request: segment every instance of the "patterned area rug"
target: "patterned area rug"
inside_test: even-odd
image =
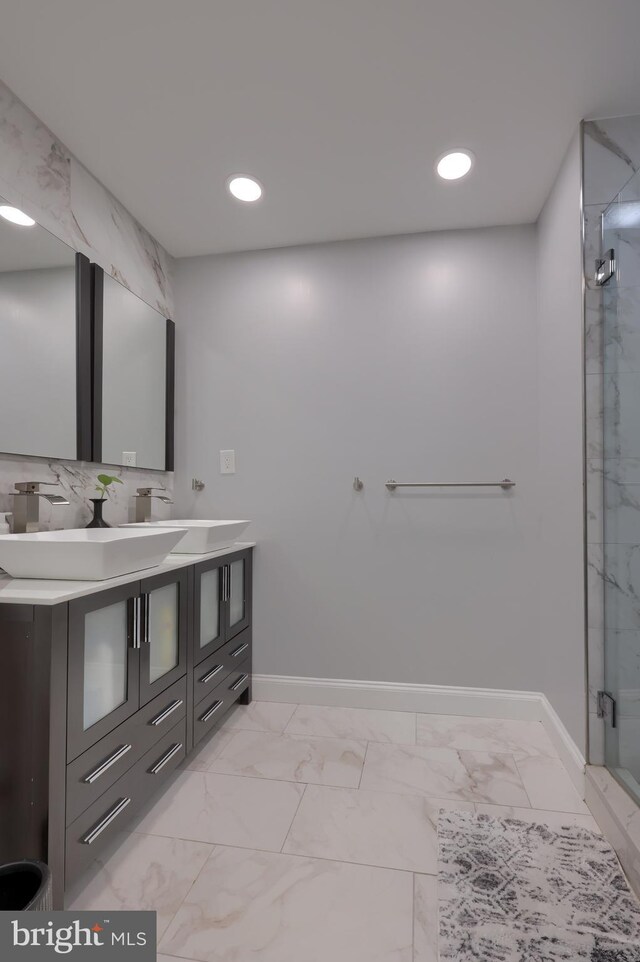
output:
[[[557,829],[508,818],[500,819],[468,812],[441,812],[439,818],[439,873],[440,961],[459,962],[640,962],[640,908],[624,877],[614,851],[601,836],[573,825]]]

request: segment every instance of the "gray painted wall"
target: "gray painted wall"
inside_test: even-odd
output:
[[[579,138],[576,133],[538,223],[539,384],[540,541],[539,582],[540,635],[538,653],[545,675],[542,687],[580,749],[584,752],[586,737],[583,458],[583,402],[581,198],[581,163]]]
[[[248,534],[259,541],[255,590],[255,670],[267,673],[541,690],[548,679],[538,633],[539,522],[537,499],[537,429],[536,232],[534,226],[451,232],[184,260],[177,264],[176,295],[180,329],[178,343],[176,516],[253,518]],[[506,474],[518,482],[511,495],[494,490],[387,493],[385,480],[502,479]],[[221,477],[217,466],[220,448],[236,449],[237,474]],[[202,495],[192,495],[189,482],[195,474],[208,484]],[[356,473],[366,484],[361,494],[351,488]]]

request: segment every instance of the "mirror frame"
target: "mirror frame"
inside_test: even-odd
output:
[[[91,264],[92,344],[92,402],[89,408],[92,416],[92,432],[91,461],[103,464],[102,455],[103,329],[104,270],[98,264]],[[151,471],[174,471],[174,421],[175,399],[175,324],[171,319],[165,318],[166,328],[165,419],[165,468],[149,468],[142,465],[137,465],[138,470]]]
[[[92,305],[92,289],[91,266],[89,259],[77,251],[75,257],[76,279],[76,411],[77,433],[77,461],[90,461],[92,457],[92,364],[93,342]]]

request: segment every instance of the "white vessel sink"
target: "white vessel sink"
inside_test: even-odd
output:
[[[101,581],[160,564],[181,539],[184,532],[178,527],[150,528],[145,530],[128,528],[106,528],[80,529],[24,534],[5,535],[0,537],[0,567],[13,577],[22,578],[85,581]]]
[[[246,520],[176,520],[138,523],[127,525],[126,528],[146,528],[147,530],[160,528],[175,527],[186,529],[181,540],[174,549],[175,553],[196,554],[202,554],[219,550],[232,546],[251,522]]]

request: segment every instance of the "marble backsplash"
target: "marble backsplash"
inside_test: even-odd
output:
[[[154,471],[152,475],[138,468],[105,467],[93,463],[49,460],[3,455],[0,459],[0,512],[12,512],[14,484],[18,481],[39,481],[57,485],[57,487],[42,487],[43,492],[62,495],[69,501],[69,505],[52,506],[45,498],[40,498],[40,517],[42,530],[85,527],[93,515],[90,499],[99,496],[95,489],[97,474],[104,472],[120,477],[123,483],[112,485],[113,492],[104,508],[104,520],[113,525],[134,521],[135,503],[133,499],[137,488],[145,486],[166,487],[171,497],[172,474]],[[171,505],[166,505],[156,499],[153,504],[153,519],[162,520],[171,517]]]
[[[103,185],[93,177],[50,130],[0,81],[0,195],[35,218],[37,222],[75,249],[83,253],[165,316],[174,317],[170,256]],[[0,511],[11,510],[11,492],[16,481],[37,480],[59,482],[71,505],[53,508],[41,498],[42,527],[76,527],[87,523],[90,517],[89,499],[94,493],[94,477],[102,470],[99,465],[0,455]],[[120,475],[125,483],[116,487],[112,502],[105,510],[105,517],[115,523],[130,520],[131,498],[137,487],[145,485],[172,487],[173,475],[136,469],[107,468],[105,472]],[[159,518],[165,508],[158,503]]]

